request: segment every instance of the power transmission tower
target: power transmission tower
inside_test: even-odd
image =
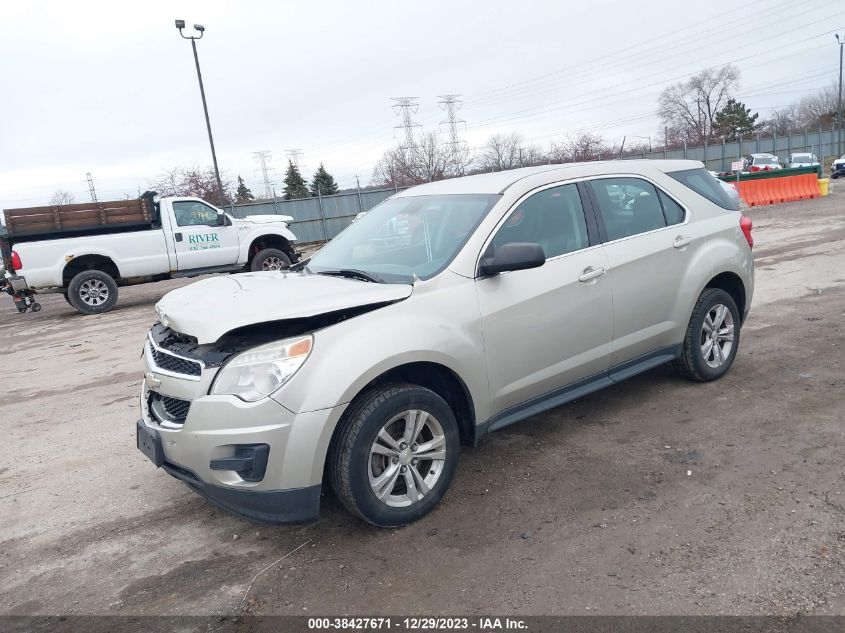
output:
[[[265,199],[272,199],[272,187],[273,183],[270,177],[270,173],[273,169],[269,164],[272,159],[272,154],[268,151],[256,151],[258,152],[253,152],[254,158],[259,164],[259,170],[261,173],[265,189]]]
[[[299,149],[289,149],[285,151],[287,156],[290,162],[294,164],[298,168],[300,167],[299,160],[304,154],[303,150]]]
[[[465,142],[460,139],[458,132],[460,126],[466,127],[466,121],[457,117],[457,112],[462,106],[461,95],[456,94],[439,95],[441,109],[446,113],[447,119],[440,123],[441,129],[444,125],[448,126],[449,138],[448,144],[452,162],[458,173],[462,174],[466,166],[467,159],[467,155]]]
[[[447,114],[447,120],[440,123],[441,126],[446,125],[448,126],[450,140],[449,144],[456,146],[462,143],[458,135],[458,130],[459,126],[466,126],[466,122],[462,119],[457,118],[456,112],[462,107],[461,95],[458,94],[438,95],[440,107]]]
[[[92,175],[89,171],[86,175],[91,199],[92,202],[96,203],[98,202]]]
[[[419,105],[416,101],[417,97],[395,97],[390,99],[395,102],[393,110],[402,117],[402,124],[394,127],[397,129],[404,129],[404,145],[400,147],[405,150],[412,149],[415,145],[413,133],[414,128],[422,126],[412,120],[412,115],[418,111]]]

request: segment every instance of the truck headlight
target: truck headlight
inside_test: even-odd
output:
[[[225,363],[215,378],[210,393],[216,395],[233,395],[249,402],[256,401],[271,394],[281,387],[302,365],[310,354],[313,343],[313,335],[300,336],[252,348],[238,354]]]

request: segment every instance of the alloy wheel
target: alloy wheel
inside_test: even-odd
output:
[[[408,507],[419,502],[429,494],[439,479],[444,468],[447,448],[445,434],[439,421],[429,412],[421,410],[406,410],[390,419],[381,429],[370,449],[368,468],[369,482],[373,492],[380,501],[391,507]]]

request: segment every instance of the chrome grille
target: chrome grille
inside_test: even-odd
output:
[[[150,340],[147,345],[151,359],[157,369],[167,372],[195,377],[200,377],[202,370],[202,366],[200,362],[191,360],[183,357],[172,354],[155,347]]]

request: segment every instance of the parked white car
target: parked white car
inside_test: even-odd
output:
[[[781,166],[777,156],[771,154],[761,153],[756,153],[745,156],[745,166],[743,171],[750,172],[777,170],[781,169]]]
[[[791,168],[820,166],[819,160],[813,153],[794,153],[789,155],[789,165]]]
[[[831,172],[830,177],[833,179],[837,179],[845,175],[845,155],[844,155],[838,159],[834,160],[831,167]]]
[[[227,511],[264,522],[312,521],[318,516],[322,487],[331,486],[346,509],[374,525],[392,527],[415,521],[436,507],[456,473],[461,444],[475,445],[487,434],[657,366],[674,361],[682,377],[711,382],[726,374],[737,354],[742,324],[752,302],[754,284],[751,225],[699,161],[626,160],[528,168],[440,181],[402,191],[373,209],[291,272],[260,272],[204,280],[169,293],[155,306],[159,321],[151,328],[145,351],[136,446],[156,465]],[[729,397],[727,385],[708,392]]]

